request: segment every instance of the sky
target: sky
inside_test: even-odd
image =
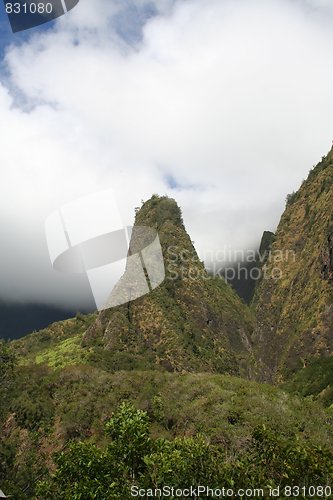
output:
[[[90,304],[91,298],[86,276],[57,273],[52,269],[45,236],[45,221],[50,213],[67,203],[105,189],[113,190],[124,225],[133,223],[134,209],[154,193],[173,196],[182,208],[184,221],[199,254],[208,267],[235,251],[258,248],[263,230],[275,230],[284,208],[286,195],[297,189],[310,170],[330,148],[333,137],[333,3],[325,0],[119,0],[81,0],[74,9],[56,21],[20,34],[11,34],[1,3],[0,26],[0,226],[1,230],[0,271],[0,300],[42,303],[74,308]]]

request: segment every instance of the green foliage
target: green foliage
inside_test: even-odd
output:
[[[331,355],[330,357],[312,360],[307,367],[300,370],[287,382],[284,384],[284,388],[289,391],[298,393],[304,396],[313,396],[326,406],[329,406],[333,404],[333,358]]]
[[[81,343],[83,335],[95,319],[96,315],[83,315],[79,312],[75,318],[55,323],[41,331],[35,332],[20,339],[11,342],[12,349],[17,357],[18,363],[22,365],[41,364],[47,364],[54,368],[78,364],[85,363],[88,353],[82,347]]]
[[[15,428],[14,423],[9,420],[7,425],[13,425],[12,432],[8,436],[8,429],[1,433],[0,438],[0,477],[1,487],[9,497],[18,500],[25,500],[32,497],[36,484],[36,479],[42,477],[47,474],[46,459],[45,455],[41,447],[41,442],[37,433],[26,433],[22,434],[19,429]]]
[[[163,283],[149,294],[135,301],[101,313],[84,335],[83,344],[90,349],[87,362],[111,371],[156,369],[177,372],[181,371],[227,373],[236,375],[242,373],[246,358],[250,358],[249,346],[253,323],[252,314],[229,285],[222,279],[209,276],[199,258],[182,222],[181,212],[175,200],[155,195],[144,204],[136,215],[136,224],[157,228],[163,253],[166,273]]]
[[[111,440],[105,450],[98,449],[94,444],[84,443],[71,443],[67,450],[55,455],[55,461],[57,468],[56,473],[47,480],[40,482],[37,488],[37,498],[49,498],[56,499],[65,498],[69,500],[111,499],[128,498],[129,485],[140,477],[145,467],[144,456],[150,453],[151,442],[149,436],[149,420],[146,412],[136,409],[127,402],[123,402],[117,411],[105,425],[106,433]]]
[[[3,402],[4,420],[0,422],[0,454],[6,458],[0,468],[0,483],[6,486],[5,491],[17,498],[33,498],[36,477],[43,481],[46,465],[52,471],[50,453],[63,448],[64,460],[70,460],[70,451],[73,446],[73,468],[82,447],[86,457],[94,452],[94,461],[110,464],[110,477],[105,469],[97,482],[87,474],[87,486],[81,476],[77,478],[78,491],[71,491],[73,481],[66,477],[66,464],[62,468],[61,490],[65,498],[74,498],[82,487],[89,488],[96,483],[96,498],[108,498],[110,484],[114,484],[115,498],[128,498],[118,488],[127,486],[126,493],[132,483],[149,485],[166,479],[176,485],[198,474],[211,480],[220,478],[222,483],[234,480],[224,456],[235,458],[230,467],[236,471],[237,460],[243,462],[256,428],[263,425],[281,439],[308,445],[310,449],[333,445],[332,427],[327,424],[331,416],[314,402],[290,395],[276,388],[232,377],[207,374],[173,374],[159,371],[110,373],[87,366],[70,366],[55,371],[41,365],[17,368],[11,390]],[[81,467],[88,471],[88,461]],[[137,408],[142,410],[134,410],[129,401]],[[191,455],[197,458],[191,463]]]
[[[8,410],[15,415],[16,423],[23,428],[31,430],[37,430],[41,427],[48,428],[52,421],[54,413],[54,404],[52,398],[50,398],[50,389],[45,376],[48,372],[42,367],[36,367],[29,369],[23,366],[16,374],[16,383],[21,388],[18,392],[13,386],[8,405]]]
[[[332,289],[320,276],[319,256],[329,233],[333,199],[331,158],[322,163],[292,198],[274,239],[269,235],[269,247],[295,250],[297,261],[282,262],[283,278],[278,283],[263,279],[257,294],[257,314],[262,351],[253,348],[254,319],[252,313],[221,279],[208,276],[184,228],[180,211],[174,200],[155,195],[136,213],[136,223],[157,228],[166,261],[166,280],[150,294],[132,303],[88,317],[79,314],[74,319],[52,325],[48,328],[11,344],[19,361],[19,367],[12,363],[9,345],[2,345],[3,363],[4,382],[0,388],[1,403],[0,424],[0,484],[16,499],[35,498],[35,481],[39,480],[37,497],[41,499],[130,499],[130,486],[157,487],[167,483],[179,487],[199,482],[213,486],[234,485],[240,487],[295,484],[332,483],[332,410],[325,410],[310,398],[305,400],[268,385],[259,384],[224,374],[257,374],[262,368],[254,363],[253,352],[278,374],[287,363],[289,370],[296,369],[314,344],[319,352],[328,351],[329,305],[332,301]],[[326,394],[328,404],[332,370],[329,362],[322,372],[316,368],[307,380],[304,374],[297,383],[301,394]],[[314,342],[309,333],[319,331],[319,341]],[[173,277],[169,265],[175,264]],[[267,261],[268,269],[276,264]],[[197,279],[188,279],[191,272]]]
[[[268,380],[279,383],[287,380],[304,367],[311,359],[326,356],[333,351],[332,321],[333,293],[332,284],[323,276],[323,269],[329,260],[330,251],[328,236],[333,227],[333,148],[310,173],[308,179],[304,181],[298,191],[288,196],[286,209],[277,229],[272,247],[272,259],[268,260],[265,265],[266,279],[261,280],[255,294],[255,311],[257,326],[254,341],[254,352],[257,363],[257,372],[261,380]],[[278,272],[278,279],[274,279],[274,270]]]
[[[288,194],[287,193],[286,200],[286,205],[287,207],[291,205],[296,201],[298,197],[298,193],[294,191],[292,193]]]
[[[109,453],[98,449],[95,445],[87,443],[74,443],[69,446],[67,450],[55,455],[55,462],[57,466],[57,470],[53,477],[39,482],[37,486],[36,493],[37,498],[41,499],[64,500],[90,500],[117,499],[121,498],[123,488],[121,483],[121,479],[118,475],[119,470],[112,457]]]
[[[332,484],[333,476],[333,452],[322,447],[301,442],[297,436],[284,436],[273,431],[265,426],[260,426],[253,432],[252,443],[243,460],[238,462],[234,478],[235,483],[245,487],[261,485],[268,485],[272,487],[293,485],[304,486]]]
[[[263,426],[256,428],[247,447],[235,456],[229,457],[222,446],[209,444],[201,435],[170,440],[164,439],[150,439],[148,431],[148,417],[146,413],[135,409],[130,403],[123,403],[105,427],[113,442],[102,451],[94,445],[81,443],[69,445],[69,449],[55,456],[57,470],[50,478],[39,483],[37,490],[37,499],[64,498],[69,500],[121,498],[125,500],[131,498],[130,490],[132,485],[147,489],[162,488],[166,485],[177,488],[185,488],[191,485],[205,484],[212,488],[223,485],[247,488],[272,487],[291,485],[307,486],[320,484],[331,485],[333,478],[333,455],[331,451],[302,442],[292,435],[286,438]]]
[[[119,409],[113,416],[106,425],[106,430],[112,441],[109,450],[119,464],[123,464],[123,467],[132,479],[136,479],[139,475],[143,468],[143,457],[150,451],[149,425],[149,421],[147,413],[141,410],[136,410],[131,403],[124,402],[120,405]]]
[[[217,487],[223,473],[223,462],[225,459],[224,453],[216,446],[209,444],[201,435],[193,437],[189,437],[177,438],[172,441],[162,439],[154,441],[153,452],[144,458],[146,469],[144,475],[141,479],[141,484],[147,488],[162,488],[165,484],[178,488],[185,488],[190,485],[201,484],[207,484]]]
[[[174,199],[154,195],[141,207],[136,216],[136,225],[155,227],[158,231],[165,262],[166,277],[161,285],[145,296],[133,302],[90,316],[79,314],[73,319],[51,325],[42,331],[12,343],[21,364],[45,364],[54,369],[87,364],[113,372],[121,370],[155,370],[227,373],[236,375],[244,373],[245,358],[250,358],[249,345],[253,324],[252,314],[229,285],[219,278],[209,277],[193,246],[183,224],[181,211]],[[135,244],[135,232],[130,244]]]
[[[10,397],[13,385],[15,382],[15,372],[14,370],[17,363],[17,358],[9,343],[4,341],[0,339],[0,421],[3,419],[7,409],[6,407],[6,403]]]
[[[149,225],[154,226],[159,230],[165,222],[170,221],[177,225],[183,226],[183,221],[181,211],[175,200],[166,196],[159,196],[155,193],[151,198],[151,199],[144,203],[141,208],[137,213],[136,218],[136,223],[140,224],[144,223]]]
[[[88,357],[88,353],[82,348],[81,343],[82,337],[80,334],[61,341],[52,348],[48,348],[42,351],[38,354],[36,354],[35,361],[36,364],[46,364],[51,367],[61,367],[84,363]]]
[[[14,352],[8,342],[4,341],[5,340],[0,339],[0,383],[3,383],[5,379],[6,379],[12,375],[14,367],[16,363],[16,357]]]

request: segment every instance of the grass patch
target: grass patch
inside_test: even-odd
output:
[[[73,337],[66,339],[55,346],[36,355],[34,362],[37,364],[46,364],[50,367],[57,368],[84,363],[86,360],[88,355],[87,350],[81,347],[82,335],[78,335]]]

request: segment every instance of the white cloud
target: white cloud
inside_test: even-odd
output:
[[[8,48],[5,61],[8,75],[0,88],[0,141],[2,181],[0,188],[0,217],[4,238],[0,265],[1,295],[13,299],[79,303],[83,298],[76,290],[82,287],[82,281],[54,274],[49,266],[43,232],[43,223],[49,212],[66,202],[93,191],[113,187],[117,193],[125,223],[131,219],[134,207],[154,192],[167,193],[175,197],[183,208],[186,225],[201,255],[224,247],[247,248],[257,244],[264,229],[275,229],[288,192],[296,189],[311,167],[328,149],[332,133],[333,97],[332,32],[328,17],[332,13],[327,2],[307,2],[308,7],[315,7],[317,15],[298,0],[193,0],[154,2],[160,13],[145,22],[141,42],[128,44],[117,34],[116,21],[122,3],[108,0],[81,0],[80,4],[58,22],[53,30],[32,35],[27,43]],[[183,188],[171,190],[165,180],[171,174]],[[142,1],[139,6],[143,8],[149,3]]]

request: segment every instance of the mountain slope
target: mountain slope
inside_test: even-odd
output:
[[[172,371],[207,371],[236,374],[246,372],[246,367],[250,352],[250,338],[253,320],[249,311],[230,286],[226,285],[223,280],[209,276],[197,255],[190,238],[185,230],[180,209],[172,198],[154,196],[137,211],[134,228],[140,226],[148,226],[155,229],[158,233],[163,253],[166,275],[164,282],[150,293],[132,302],[101,312],[95,322],[87,331],[84,337],[84,345],[93,348],[98,362],[106,361],[110,369],[125,368],[157,368]]]
[[[289,481],[293,470],[284,461],[286,451],[293,461],[293,453],[305,444],[310,445],[310,453],[333,447],[332,408],[325,409],[311,398],[305,399],[275,387],[227,375],[232,374],[254,376],[254,366],[259,377],[279,381],[315,357],[325,356],[326,365],[312,363],[294,376],[285,388],[297,392],[306,381],[305,395],[325,390],[332,382],[330,357],[332,325],[332,239],[333,161],[332,152],[312,172],[299,191],[290,198],[276,235],[266,235],[262,248],[272,248],[265,262],[265,277],[257,288],[253,306],[258,314],[255,332],[252,313],[222,280],[208,276],[183,225],[181,213],[175,201],[166,197],[154,196],[137,211],[136,224],[155,228],[159,234],[166,268],[166,280],[150,293],[132,302],[88,316],[80,315],[8,344],[0,344],[0,432],[0,483],[3,490],[19,500],[34,497],[36,482],[45,478],[56,469],[51,454],[66,448],[71,440],[105,445],[103,427],[121,401],[129,401],[148,412],[154,437],[194,436],[201,432],[207,441],[221,445],[231,465],[244,459],[244,453],[252,453],[253,436],[260,427],[283,437],[288,446],[282,449],[282,462],[269,462],[263,448],[262,463],[268,477],[277,472]],[[331,389],[321,400],[328,406],[333,398]],[[270,276],[276,267],[282,272],[278,280]],[[312,383],[319,373],[323,380]],[[11,350],[16,354],[18,366]]]
[[[254,339],[256,355],[259,363],[259,378],[268,380],[279,381],[289,377],[293,372],[305,367],[312,358],[332,355],[333,349],[333,148],[310,173],[307,180],[303,182],[299,191],[288,196],[286,208],[275,235],[270,256],[265,266],[265,276],[255,293],[254,304],[257,321]]]
[[[109,373],[101,369],[87,366],[69,366],[54,371],[44,366],[17,367],[7,382],[8,391],[0,385],[1,406],[0,411],[0,483],[4,491],[18,500],[35,499],[34,492],[37,481],[47,476],[47,470],[54,472],[53,452],[65,449],[72,440],[103,444],[105,423],[117,409],[120,402],[126,400],[147,411],[152,425],[152,435],[156,437],[194,436],[200,432],[208,442],[220,444],[226,452],[229,459],[240,460],[251,447],[253,432],[262,425],[287,439],[296,436],[295,447],[304,444],[333,448],[332,426],[327,424],[332,418],[331,414],[315,402],[287,394],[278,388],[220,374],[169,373],[153,370],[146,372],[140,371]]]

